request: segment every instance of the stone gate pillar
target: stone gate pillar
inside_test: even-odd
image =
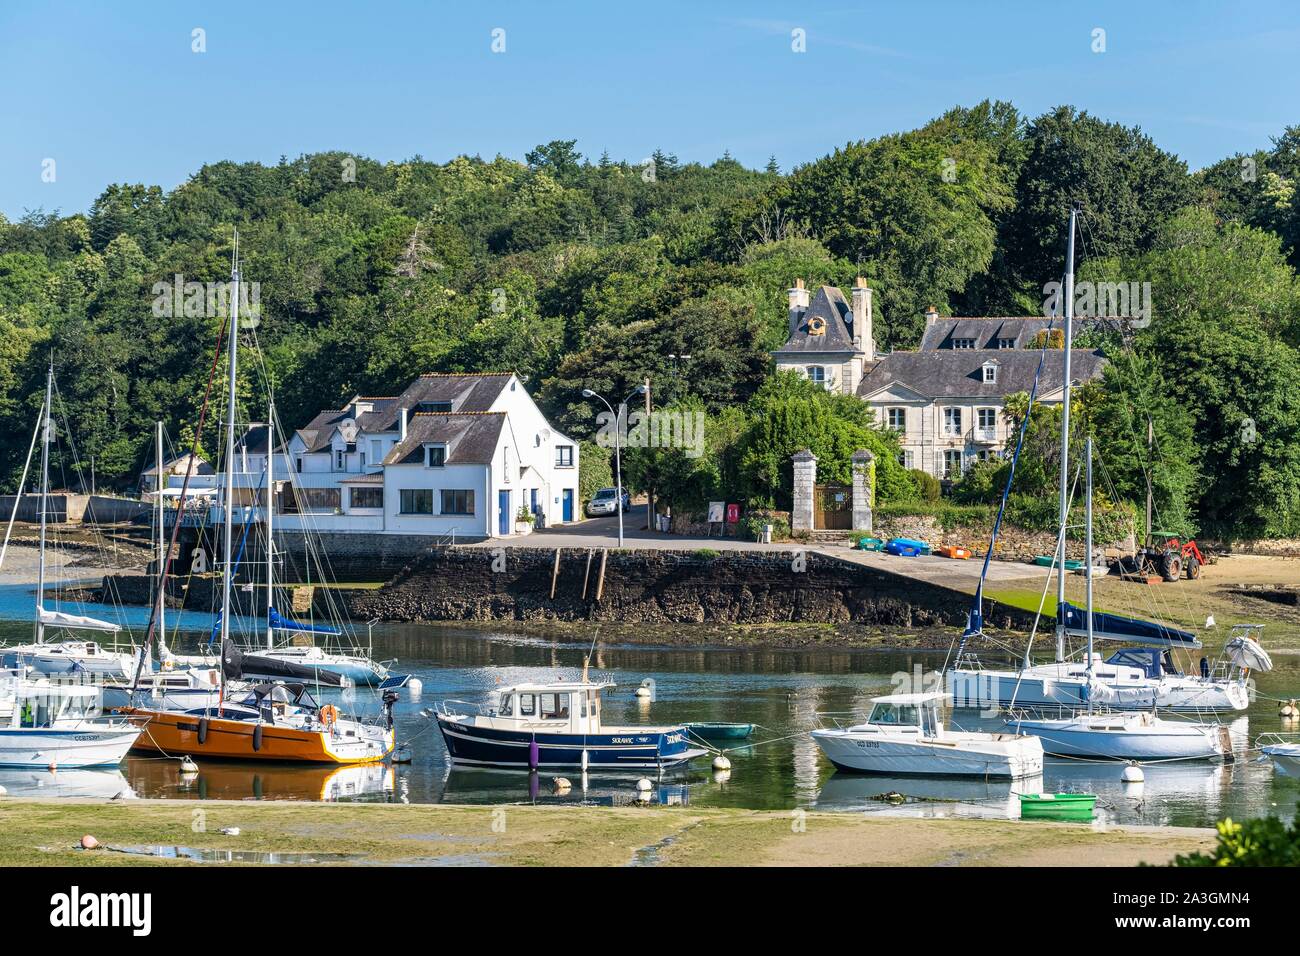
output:
[[[873,531],[873,520],[875,485],[875,456],[868,450],[860,449],[851,456],[852,476],[852,526],[854,530]]]
[[[806,448],[792,456],[793,466],[793,506],[791,516],[791,529],[795,531],[804,530],[811,531],[814,527],[814,511],[817,458]]]

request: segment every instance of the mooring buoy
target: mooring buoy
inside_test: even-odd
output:
[[[1142,783],[1145,779],[1144,772],[1140,765],[1135,762],[1130,762],[1124,768],[1121,775],[1122,782],[1128,784]]]
[[[180,772],[183,774],[194,774],[198,772],[199,768],[197,764],[191,756],[185,755],[180,762]]]
[[[712,768],[718,771],[731,770],[731,761],[723,754],[719,753],[712,761]]]

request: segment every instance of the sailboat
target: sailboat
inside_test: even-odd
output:
[[[276,434],[273,403],[268,408],[266,469],[267,491],[265,513],[266,551],[266,648],[256,653],[255,657],[246,657],[246,670],[252,661],[266,659],[298,665],[327,674],[336,675],[352,684],[368,686],[384,685],[389,676],[387,667],[360,653],[351,654],[314,643],[313,635],[325,637],[341,635],[340,629],[328,625],[298,622],[284,616],[275,608],[274,481],[274,454]],[[306,638],[308,643],[276,644],[276,633]]]
[[[1086,686],[1087,708],[1085,713],[1060,718],[1042,719],[1013,718],[1006,723],[1016,731],[1036,735],[1042,739],[1045,752],[1058,756],[1094,759],[1136,760],[1204,759],[1223,758],[1231,752],[1230,739],[1222,725],[1159,718],[1151,710],[1138,713],[1096,712],[1094,703],[1109,704],[1118,699],[1116,689],[1096,680],[1093,671],[1093,563],[1088,559],[1085,564],[1086,594],[1085,622],[1087,638],[1088,681]],[[1086,471],[1086,554],[1091,556],[1093,522],[1092,439],[1088,438],[1085,445]]]
[[[54,438],[52,406],[54,372],[52,359],[47,374],[47,387],[38,425],[42,449],[41,464],[39,559],[35,607],[35,638],[33,642],[5,647],[0,652],[0,667],[30,671],[43,675],[75,675],[80,677],[125,676],[135,669],[136,655],[111,647],[104,647],[99,640],[75,636],[84,632],[116,635],[121,629],[119,625],[91,617],[45,608],[46,594],[49,479],[49,450]],[[20,502],[30,460],[30,452],[15,500],[15,514]],[[48,634],[49,630],[61,635],[52,639]]]
[[[1246,668],[1226,661],[1219,669],[1203,664],[1204,673],[1190,676],[1177,670],[1172,651],[1200,649],[1202,643],[1190,632],[1115,614],[1085,614],[1065,599],[1065,536],[1069,507],[1069,441],[1073,331],[1074,257],[1077,209],[1071,209],[1064,288],[1062,434],[1058,541],[1053,563],[1057,572],[1056,651],[1054,662],[1034,664],[1027,655],[1019,668],[985,668],[976,656],[958,653],[956,666],[946,671],[946,686],[956,706],[984,708],[1018,706],[1069,710],[1087,705],[1090,685],[1104,685],[1112,690],[1109,705],[1116,710],[1149,710],[1154,708],[1181,713],[1222,713],[1246,710],[1250,702]],[[1084,661],[1066,659],[1066,638],[1090,635],[1094,638],[1127,643],[1104,661],[1090,649]],[[978,586],[967,637],[981,630],[983,575]],[[1029,398],[1032,411],[1038,379]]]
[[[396,693],[385,694],[383,718],[376,723],[346,716],[334,704],[318,704],[303,683],[270,681],[254,684],[242,693],[227,696],[227,681],[243,678],[242,656],[230,638],[231,604],[234,567],[232,556],[234,496],[235,420],[238,349],[239,270],[237,236],[232,267],[231,312],[228,333],[228,366],[222,583],[220,692],[216,704],[180,711],[136,705],[122,709],[124,713],[148,719],[146,731],[137,744],[138,749],[172,755],[262,761],[353,764],[382,761],[395,747],[395,737],[391,709]]]

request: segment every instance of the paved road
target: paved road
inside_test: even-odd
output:
[[[802,543],[794,542],[765,544],[732,537],[685,536],[676,534],[652,533],[645,529],[647,505],[634,505],[624,516],[624,547],[640,549],[694,550],[700,548],[751,550],[810,550],[937,584],[973,592],[983,564],[982,559],[955,560],[933,555],[908,558],[874,552],[859,551],[837,541]],[[472,547],[586,548],[618,548],[616,515],[586,519],[574,524],[537,530],[528,535],[482,541]],[[992,582],[1014,581],[1025,586],[1042,584],[1042,569],[1021,563],[994,560],[990,565],[988,580]]]

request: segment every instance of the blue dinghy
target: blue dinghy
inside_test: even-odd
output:
[[[498,690],[495,706],[489,707],[451,700],[438,704],[436,719],[452,761],[457,764],[525,769],[578,768],[598,770],[660,770],[679,765],[708,752],[691,746],[685,725],[605,727],[601,722],[601,693],[614,684],[574,681],[543,684],[522,684]]]

